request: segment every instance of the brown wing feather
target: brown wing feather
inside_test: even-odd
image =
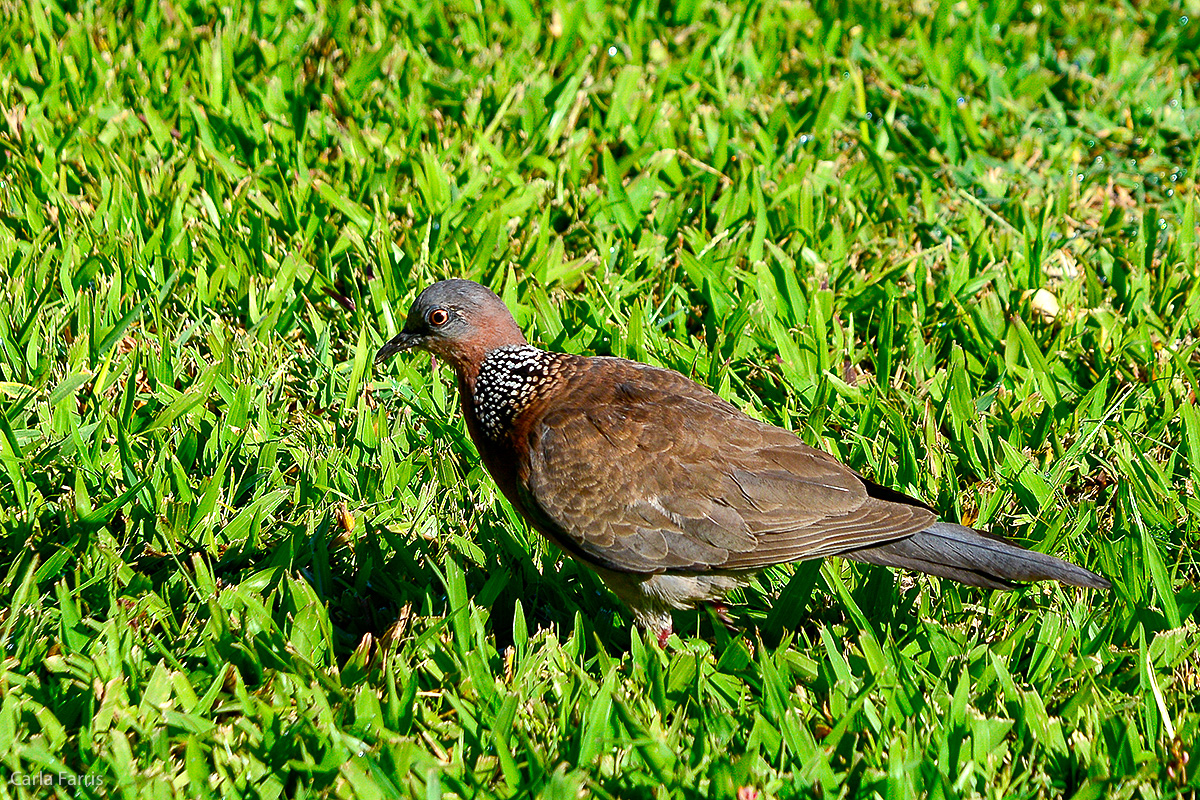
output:
[[[556,398],[552,410],[528,429],[529,463],[522,500],[539,528],[572,552],[608,569],[640,573],[756,569],[782,562],[815,558],[891,541],[928,527],[937,517],[925,508],[872,499],[860,477],[827,454],[807,446],[789,432],[754,421],[704,388],[678,374],[617,359],[591,359],[593,363]]]

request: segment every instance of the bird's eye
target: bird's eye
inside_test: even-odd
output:
[[[435,327],[439,327],[446,324],[449,319],[449,314],[445,309],[437,308],[430,312],[427,318],[429,324]]]

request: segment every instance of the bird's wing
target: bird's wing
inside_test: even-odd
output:
[[[753,420],[704,388],[675,373],[606,358],[603,380],[589,381],[558,402],[528,431],[529,465],[521,499],[537,526],[567,549],[604,568],[639,573],[756,569],[783,562],[816,558],[891,541],[928,527],[937,517],[924,507],[873,499],[858,474],[788,432]]]

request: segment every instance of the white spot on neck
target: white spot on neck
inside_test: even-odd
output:
[[[514,420],[538,395],[541,391],[561,374],[564,356],[544,351],[530,345],[507,345],[493,349],[484,357],[475,381],[473,403],[476,418],[483,433],[490,439],[499,440]]]

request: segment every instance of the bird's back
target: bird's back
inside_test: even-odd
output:
[[[706,388],[675,372],[617,358],[524,353],[516,370],[508,358],[495,361],[496,373],[481,372],[474,402],[485,436],[479,447],[490,464],[508,464],[511,474],[510,498],[540,530],[573,554],[611,570],[647,573],[758,569],[771,564],[834,554],[901,537],[928,526],[936,517],[924,507],[876,500],[856,473],[784,430],[754,420]],[[478,385],[520,387],[521,402],[481,401]],[[500,420],[518,405],[502,435],[481,419],[490,413]],[[546,376],[530,384],[527,375]]]

